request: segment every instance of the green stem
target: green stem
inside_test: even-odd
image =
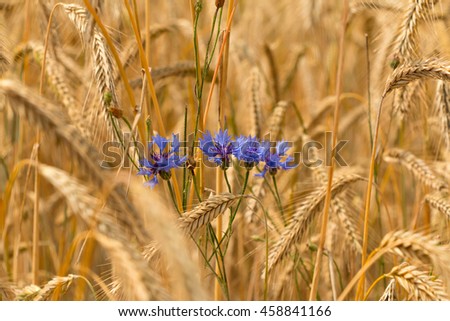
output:
[[[172,201],[176,210],[177,210],[178,215],[181,216],[181,213],[179,208],[178,208],[174,192],[172,185],[170,181],[171,180],[166,180],[170,193]]]
[[[286,224],[286,222],[282,205],[281,200],[278,189],[276,181],[275,175],[271,175],[272,177],[276,197],[275,198],[280,211],[281,216],[284,224]]]
[[[189,183],[188,178],[187,167],[186,164],[183,168],[183,186],[182,203],[182,207],[183,211],[186,211],[188,193]],[[186,105],[185,108],[184,122],[183,135],[183,140],[184,144],[187,144],[187,126],[188,110]]]
[[[139,170],[139,166],[135,163],[133,158],[129,155],[128,150],[124,150],[127,148],[124,143],[122,135],[120,135],[119,130],[117,126],[116,122],[112,121],[112,124],[114,132],[120,143],[122,148],[126,154],[129,159],[135,167],[138,171]]]
[[[196,193],[197,197],[200,203],[201,201],[202,203],[202,199],[198,186],[195,175],[194,170],[191,170],[192,179],[194,183],[194,189]]]
[[[250,171],[250,169],[247,169],[241,194],[241,196],[236,207],[232,213],[230,217],[227,229],[224,234],[222,239],[220,243],[221,243],[225,240],[226,240],[223,253],[226,253],[228,248],[229,242],[232,232],[232,223],[233,223],[238,211],[244,195],[248,182]]]
[[[231,184],[230,184],[226,170],[223,170],[225,181],[227,185],[229,193],[232,193]]]
[[[248,182],[250,171],[251,170],[247,169],[246,173],[242,190],[241,194],[241,198],[239,199],[238,203],[234,212],[230,218],[229,224],[229,228],[231,231],[231,226],[236,216],[243,198]]]

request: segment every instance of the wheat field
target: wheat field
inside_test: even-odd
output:
[[[277,0],[126,0],[122,1],[80,0],[57,2],[53,0],[0,0],[0,300],[448,300],[450,292],[450,173],[450,0]]]

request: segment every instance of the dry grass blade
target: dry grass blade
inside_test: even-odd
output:
[[[409,301],[411,300],[430,301],[439,301],[448,300],[448,296],[445,290],[443,282],[433,275],[428,271],[420,271],[417,267],[406,262],[403,263],[393,268],[386,276],[395,280],[395,283],[405,290],[407,294],[405,299]]]
[[[308,196],[300,205],[296,211],[290,223],[282,234],[280,238],[272,248],[269,253],[268,270],[270,271],[286,256],[296,243],[300,241],[313,220],[322,209],[324,205],[327,188],[326,186],[322,186]],[[350,174],[335,178],[331,190],[332,197],[334,197],[352,184],[365,179],[360,176],[355,174]]]
[[[450,64],[444,60],[436,58],[430,58],[428,59],[416,61],[402,65],[396,69],[390,77],[387,83],[382,96],[385,96],[394,89],[403,87],[415,80],[427,78],[438,79],[446,81],[450,81]]]
[[[448,191],[448,184],[442,179],[437,176],[426,164],[423,160],[417,157],[411,153],[407,151],[397,148],[393,148],[386,151],[383,156],[384,160],[387,162],[399,163],[400,164],[413,174],[413,176],[425,185],[435,190],[440,191]]]
[[[215,218],[224,213],[226,209],[236,204],[241,196],[237,196],[229,193],[223,193],[214,196],[204,201],[197,206],[192,210],[182,215],[180,219],[181,226],[189,233],[194,233],[200,228],[208,223],[212,222]]]

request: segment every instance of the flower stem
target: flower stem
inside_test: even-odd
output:
[[[230,184],[226,170],[223,170],[225,181],[227,185],[229,193],[232,193],[231,184]]]
[[[171,198],[173,202],[174,206],[177,211],[178,215],[181,216],[181,213],[178,207],[177,202],[173,188],[171,183],[170,180],[166,180],[171,196]]]
[[[196,179],[194,170],[191,170],[192,179],[194,184],[194,189],[196,193],[197,197],[200,203],[201,201],[202,203],[202,198],[200,192]]]
[[[247,186],[249,177],[250,171],[251,170],[247,169],[241,194],[241,198],[239,200],[235,210],[231,217],[230,216],[229,228],[231,231],[231,226],[236,216],[241,203]]]
[[[276,180],[275,175],[271,175],[272,177],[276,197],[275,198],[280,211],[281,216],[283,220],[283,223],[286,224],[286,222],[280,196],[279,193]]]

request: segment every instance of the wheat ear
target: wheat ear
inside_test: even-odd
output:
[[[450,218],[450,200],[447,193],[433,193],[425,196],[425,200],[431,207],[436,209],[449,218]]]
[[[380,243],[379,248],[404,258],[415,259],[427,264],[431,263],[446,277],[450,274],[450,249],[449,245],[441,244],[435,236],[403,230],[399,230],[397,231],[393,231],[385,235],[385,236]]]
[[[58,276],[55,277],[42,287],[38,294],[34,297],[33,301],[46,301],[50,299],[56,289],[60,288],[63,291],[60,293],[64,294],[68,290],[72,283],[75,279],[79,278],[79,275],[70,274],[64,277]]]
[[[268,269],[270,271],[279,263],[302,238],[306,231],[310,226],[312,221],[318,213],[320,213],[324,205],[327,188],[326,186],[322,186],[308,196],[300,205],[294,214],[292,220],[282,234],[279,240],[275,244],[269,252]],[[352,184],[365,179],[360,176],[355,174],[347,174],[335,179],[332,185],[331,192],[331,196],[334,197]]]
[[[437,0],[411,0],[409,8],[406,11],[405,16],[401,24],[396,41],[396,49],[394,53],[395,59],[401,59],[405,60],[408,59],[415,54],[417,43],[418,25],[421,20],[425,20],[429,15],[430,12],[433,8]]]
[[[394,71],[387,82],[382,96],[385,96],[394,89],[403,87],[415,80],[426,78],[437,79],[448,81],[450,80],[450,65],[447,61],[437,58],[428,58],[428,59],[416,61],[402,65]]]
[[[407,294],[407,300],[432,301],[438,301],[449,300],[445,290],[443,282],[435,276],[429,271],[420,271],[417,267],[406,262],[403,263],[393,268],[386,276],[393,279],[400,287],[404,289]]]
[[[438,116],[440,120],[441,133],[443,138],[446,145],[447,150],[450,150],[450,90],[448,85],[444,81],[438,80],[436,88],[435,101],[433,107],[433,114]]]
[[[194,233],[200,228],[208,223],[212,222],[215,218],[224,213],[226,209],[236,204],[241,196],[237,196],[229,193],[224,193],[213,196],[204,201],[197,206],[192,210],[182,215],[183,216],[179,219],[182,227],[189,233]]]
[[[252,127],[251,134],[257,137],[261,137],[261,117],[262,113],[261,108],[262,108],[261,103],[261,97],[260,91],[261,83],[261,79],[259,71],[255,66],[251,71],[250,77],[248,81],[249,93],[248,95],[251,112]]]
[[[2,76],[8,68],[10,64],[11,61],[9,55],[9,51],[8,51],[6,46],[5,39],[7,39],[4,27],[0,25],[0,76]]]
[[[414,177],[420,181],[423,184],[435,190],[440,191],[448,191],[448,184],[442,179],[437,176],[426,164],[423,160],[417,157],[408,151],[397,148],[393,148],[388,150],[384,153],[383,157],[385,161],[390,162],[398,163],[412,173]]]

